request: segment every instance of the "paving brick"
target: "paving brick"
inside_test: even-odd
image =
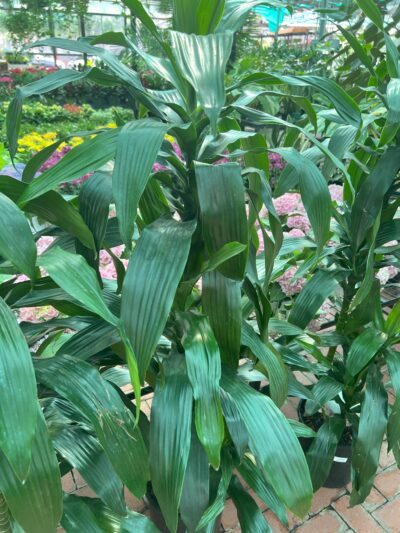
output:
[[[385,497],[376,489],[373,487],[370,494],[367,498],[362,504],[365,509],[369,512],[373,511],[382,505],[387,501]]]
[[[97,498],[97,496],[96,494],[90,487],[86,486],[79,489],[74,493],[76,496],[83,497]]]
[[[348,530],[348,526],[346,524],[340,517],[336,512],[330,510],[326,510],[321,513],[315,516],[303,524],[297,529],[296,528],[296,533],[343,533]]]
[[[87,484],[83,477],[81,475],[77,470],[73,470],[72,472],[77,488],[80,488],[86,486]]]
[[[281,408],[281,410],[285,415],[287,418],[294,419],[298,420],[297,408],[289,399]]]
[[[385,470],[376,477],[374,484],[377,489],[387,498],[390,499],[396,495],[400,492],[400,472],[397,467]]]
[[[374,518],[385,528],[385,530],[391,533],[400,533],[400,496],[391,501],[387,503],[373,513]]]
[[[64,492],[70,493],[75,491],[77,487],[71,473],[69,473],[62,477],[62,487]]]
[[[254,491],[250,489],[249,491],[248,491],[250,495],[255,501],[262,512],[266,510],[267,508],[266,504],[257,496]]]
[[[382,446],[380,454],[379,465],[380,469],[385,469],[395,464],[395,460],[394,456],[392,452],[387,453],[387,444],[385,441]]]
[[[139,499],[132,495],[129,490],[125,487],[124,491],[124,495],[127,506],[130,509],[140,513],[143,513],[147,508],[146,504],[143,499]]]
[[[332,502],[336,500],[346,492],[345,488],[340,489],[320,488],[314,495],[312,506],[310,512],[311,515],[317,514],[322,510],[329,506]]]
[[[264,513],[265,517],[273,532],[274,533],[287,533],[288,529],[283,525],[272,511],[268,510],[268,511]]]
[[[238,520],[236,508],[232,500],[229,498],[226,502],[224,511],[222,517],[222,523],[224,528],[229,530],[234,528],[238,526],[239,523]]]
[[[345,495],[335,502],[333,503],[333,507],[343,520],[353,529],[358,532],[379,533],[383,533],[384,531],[375,521],[362,505],[349,508],[349,496]]]

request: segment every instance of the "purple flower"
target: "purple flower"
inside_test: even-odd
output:
[[[19,181],[22,181],[22,175],[26,165],[22,163],[17,163],[16,162],[15,167],[12,165],[6,165],[0,172],[1,175],[5,175],[13,178]]]
[[[292,216],[288,218],[287,222],[287,226],[290,228],[299,229],[306,233],[310,230],[311,226],[311,225],[307,217],[305,216],[299,215],[295,215],[297,216]]]
[[[300,292],[304,286],[307,280],[300,278],[293,281],[293,277],[294,277],[299,267],[293,266],[287,270],[284,274],[277,279],[277,283],[278,282],[282,290],[287,296],[291,296],[296,294]]]
[[[329,190],[331,197],[332,201],[336,201],[338,203],[342,203],[343,201],[343,186],[335,184],[331,184],[330,186],[329,184]]]
[[[287,193],[275,199],[274,200],[274,205],[278,215],[280,216],[284,216],[295,213],[299,209],[300,199],[300,194],[296,193]]]

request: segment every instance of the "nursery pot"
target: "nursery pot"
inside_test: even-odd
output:
[[[167,527],[159,505],[157,500],[151,488],[148,488],[146,493],[145,500],[149,508],[150,517],[161,533],[170,533],[170,531]],[[222,517],[222,513],[217,519],[215,524],[215,528],[213,533],[220,533],[222,530],[221,523]],[[186,533],[186,527],[179,516],[177,531],[177,533]]]
[[[331,468],[327,478],[323,485],[325,488],[341,488],[345,486],[350,482],[351,476],[351,457],[352,453],[351,436],[351,430],[346,427],[344,434],[337,447]],[[301,400],[298,407],[298,412],[299,420],[316,431],[318,430],[321,424],[318,416],[314,415],[309,417],[305,415],[305,408],[306,400]],[[313,442],[313,438],[308,438],[300,437],[299,440],[303,450],[306,453]]]

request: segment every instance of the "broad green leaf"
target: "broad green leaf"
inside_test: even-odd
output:
[[[148,119],[144,119],[126,124],[118,136],[115,165],[113,173],[113,191],[120,231],[123,240],[130,249],[139,202],[147,183],[153,166],[165,135],[169,126],[163,123]]]
[[[172,0],[173,16],[173,29],[177,31],[189,34],[198,34],[198,22],[196,17],[200,2],[200,0]]]
[[[155,526],[153,522],[145,516],[136,512],[130,510],[122,515],[117,514],[103,504],[99,499],[80,497],[70,494],[64,494],[64,513],[61,522],[61,524],[68,533],[160,533],[159,529]]]
[[[250,11],[255,7],[262,5],[271,6],[271,0],[251,0],[247,1],[239,0],[226,0],[225,4],[225,8],[222,19],[217,28],[217,32],[228,31],[236,32],[242,27]]]
[[[371,75],[375,78],[376,74],[373,65],[373,63],[369,55],[368,56],[367,48],[361,44],[358,38],[350,31],[343,27],[338,24],[338,27],[344,36],[359,59],[369,71]]]
[[[389,74],[391,78],[396,78],[400,77],[400,67],[399,63],[400,59],[400,53],[396,45],[392,39],[389,34],[385,33],[384,37],[386,48],[386,57],[387,69]]]
[[[241,297],[240,282],[228,278],[215,270],[204,274],[202,282],[202,299],[203,311],[209,318],[211,326],[218,344],[223,363],[236,367],[239,359],[241,334],[242,317],[241,312]]]
[[[350,497],[350,505],[356,505],[362,503],[370,493],[378,466],[381,447],[387,423],[387,394],[383,385],[381,373],[375,365],[371,365],[367,375],[366,386],[363,400],[361,406],[360,420],[357,434],[353,445],[352,462],[352,491]]]
[[[345,427],[345,421],[342,417],[329,417],[320,428],[309,449],[306,456],[309,467],[314,490],[315,492],[323,485],[327,478],[331,469],[338,443]]]
[[[351,345],[349,352],[346,358],[346,372],[348,381],[355,377],[368,365],[385,343],[387,339],[387,335],[379,331],[372,327],[368,327],[359,335],[358,335]]]
[[[263,342],[257,334],[249,324],[245,323],[243,327],[241,343],[248,347],[255,357],[257,357],[268,373],[271,397],[278,406],[282,406],[287,397],[288,389],[288,374],[279,352],[268,342]]]
[[[8,462],[20,480],[25,480],[29,472],[33,442],[37,420],[37,403],[36,384],[31,355],[23,334],[14,315],[1,297],[0,299],[0,392],[1,396],[0,407],[0,448],[6,457]]]
[[[55,247],[50,249],[39,258],[39,264],[48,272],[50,276],[58,285],[79,302],[87,309],[97,314],[112,325],[119,326],[119,320],[109,309],[104,301],[95,271],[87,264],[83,257],[65,251],[58,247]]]
[[[243,180],[240,171],[239,165],[232,163],[217,165],[210,165],[197,163],[195,169],[202,223],[202,230],[207,249],[211,256],[217,252],[223,246],[234,241],[247,245],[248,237]],[[247,260],[247,255],[246,251],[221,264],[219,270],[224,276],[238,280],[243,279]]]
[[[318,380],[312,388],[312,393],[313,399],[308,400],[306,403],[306,414],[311,415],[315,413],[320,409],[323,408],[328,401],[333,399],[339,394],[340,394],[344,387],[344,385],[330,376],[323,376]]]
[[[186,469],[182,493],[180,503],[180,513],[183,521],[188,529],[188,533],[195,533],[198,524],[209,503],[210,472],[208,459],[193,427],[192,428],[190,451]]]
[[[121,341],[120,336],[116,327],[100,319],[93,324],[91,324],[72,335],[59,349],[57,353],[58,355],[67,354],[78,359],[85,360],[107,348]]]
[[[381,13],[377,5],[377,3],[373,0],[355,0],[359,7],[370,20],[381,30],[383,30],[383,18]]]
[[[197,34],[204,35],[213,33],[215,29],[220,21],[224,11],[225,4],[225,0],[199,0],[196,14],[197,28]],[[189,2],[189,4],[193,2]]]
[[[400,332],[400,302],[397,302],[395,306],[391,310],[387,317],[385,327],[385,331],[389,337],[396,335]]]
[[[386,350],[385,353],[391,380],[391,384],[396,396],[400,396],[400,359],[398,351],[392,350]]]
[[[273,489],[267,482],[264,477],[262,471],[253,461],[250,457],[246,455],[238,467],[238,471],[246,483],[255,493],[277,516],[282,523],[288,528],[288,520],[285,508]]]
[[[66,427],[66,428],[59,432],[53,437],[54,445],[58,453],[74,468],[78,470],[89,486],[102,500],[107,505],[113,510],[120,514],[125,514],[126,508],[123,496],[123,486],[121,481],[116,474],[98,441],[91,435],[79,427]]]
[[[248,447],[248,433],[245,424],[241,418],[238,410],[230,395],[226,393],[223,389],[220,389],[221,399],[224,417],[225,422],[231,438],[240,459],[243,457]]]
[[[210,463],[215,469],[219,468],[220,460],[220,452],[224,436],[224,427],[219,389],[219,384],[221,376],[221,359],[218,345],[207,318],[187,313],[182,316],[184,331],[182,342],[185,352],[185,358],[189,380],[193,389],[193,395],[195,402],[195,423],[198,436],[207,454]]]
[[[195,91],[198,102],[203,109],[210,121],[212,131],[216,133],[217,122],[220,112],[225,102],[224,74],[231,51],[233,40],[233,34],[229,32],[205,35],[198,35],[171,31],[172,49],[178,65],[187,81],[191,84]],[[190,10],[193,11],[193,3],[186,0],[179,0],[186,2]]]
[[[192,235],[196,225],[192,222],[180,223],[163,217],[145,228],[135,248],[125,277],[122,294],[121,317],[138,362],[140,378],[144,380],[146,372],[166,323],[175,295],[176,291],[187,261]]]
[[[387,124],[399,124],[400,120],[400,78],[392,78],[387,87],[386,98],[387,96],[388,111]]]
[[[249,434],[249,447],[264,469],[268,480],[279,497],[290,510],[300,516],[305,516],[310,506],[312,498],[312,485],[304,454],[294,433],[282,412],[276,406],[270,398],[259,393],[244,383],[224,373],[222,377],[222,386],[230,395],[236,405]]]
[[[388,454],[391,450],[396,460],[397,466],[400,467],[400,401],[397,397],[394,404],[392,407],[388,421],[387,431],[388,447]]]
[[[233,476],[229,486],[229,493],[237,509],[241,530],[244,533],[271,533],[272,530],[261,511],[254,500],[250,495],[243,487],[236,476]]]
[[[319,270],[307,283],[295,300],[295,303],[289,315],[289,322],[301,328],[305,328],[307,325],[313,318],[323,303],[329,296],[333,294],[338,285],[334,272]]]
[[[103,172],[96,172],[81,188],[79,196],[79,211],[93,235],[95,246],[98,252],[101,248],[106,232],[107,222],[109,215],[109,207],[112,200],[112,183],[111,176]]]
[[[38,361],[34,367],[39,381],[55,391],[76,406],[90,421],[95,431],[97,437],[115,471],[123,482],[133,494],[139,498],[143,496],[149,476],[149,469],[147,451],[141,434],[135,423],[133,414],[123,403],[118,393],[110,383],[103,379],[97,370],[87,363],[68,356],[64,355]]]
[[[337,157],[341,160],[343,159],[354,143],[357,135],[357,129],[353,126],[340,126],[333,134],[328,145],[328,149]],[[329,179],[335,170],[335,166],[330,159],[326,159],[322,169],[322,173],[325,178],[329,180]]]
[[[94,137],[77,146],[70,151],[55,165],[44,172],[33,181],[27,187],[19,200],[19,204],[22,205],[54,188],[62,182],[68,182],[80,178],[86,174],[97,170],[103,165],[114,158],[119,130],[117,129],[109,129],[98,134]]]
[[[28,202],[22,209],[26,212],[35,215],[63,229],[80,240],[85,245],[89,248],[94,248],[93,236],[76,208],[59,194],[54,191],[49,191],[40,197]],[[8,176],[0,176],[0,192],[16,203],[28,185]]]
[[[7,137],[11,155],[14,157],[17,152],[18,144],[18,138],[21,120],[23,103],[24,99],[33,95],[40,95],[52,91],[69,83],[80,80],[88,75],[88,71],[81,71],[65,69],[61,69],[56,72],[47,75],[40,79],[22,87],[17,88],[15,96],[8,107],[6,120],[7,128]]]
[[[3,229],[0,233],[0,256],[8,260],[21,272],[25,274],[33,280],[35,276],[36,248],[30,227],[24,215],[16,205],[4,194],[0,193],[0,224]]]
[[[176,532],[178,521],[178,509],[183,487],[184,479],[189,455],[191,436],[192,402],[193,403],[191,387],[186,375],[179,366],[183,361],[180,356],[176,355],[174,360],[165,366],[166,375],[163,382],[158,381],[152,404],[152,413],[150,423],[150,462],[152,486],[168,528],[172,533]]]
[[[357,250],[365,239],[367,233],[373,225],[382,207],[382,202],[385,195],[393,182],[400,167],[400,148],[396,147],[391,147],[380,157],[378,162],[363,182],[359,189],[354,202],[351,213],[351,222],[350,224],[353,248]]]
[[[283,158],[296,168],[299,178],[300,191],[302,200],[311,223],[314,234],[318,247],[318,251],[321,251],[329,236],[331,212],[331,199],[327,183],[317,166],[313,162],[308,159],[303,157],[300,153],[293,149],[277,149],[276,152],[280,154]]]
[[[23,483],[17,478],[4,455],[0,453],[0,465],[1,469],[0,488],[5,497],[12,515],[26,533],[54,533],[61,517],[62,511],[62,492],[60,474],[57,458],[42,414],[36,401],[35,406],[35,422],[37,421],[36,431],[32,447],[32,457],[28,476]],[[19,424],[23,423],[21,418],[17,418]]]

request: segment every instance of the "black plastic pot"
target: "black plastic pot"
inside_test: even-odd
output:
[[[157,500],[151,490],[148,490],[146,494],[145,499],[149,509],[150,517],[161,533],[171,533],[166,524]],[[216,521],[215,528],[213,533],[219,533],[223,531],[221,525],[222,515],[220,515]],[[177,533],[186,533],[186,528],[184,524],[179,517]]]
[[[350,482],[351,476],[351,457],[352,453],[351,438],[349,442],[339,442],[329,474],[323,486],[327,488],[343,488]],[[298,412],[299,420],[303,423],[310,426],[305,419],[304,410],[305,412],[305,400],[301,400],[298,407]],[[307,438],[301,437],[299,440],[304,452],[306,453],[313,442],[313,438]],[[315,430],[315,426],[311,428]]]

